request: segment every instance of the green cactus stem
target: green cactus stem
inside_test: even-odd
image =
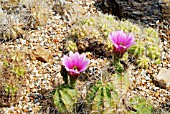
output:
[[[76,104],[77,98],[77,90],[75,89],[73,89],[66,85],[62,85],[58,87],[55,91],[53,97],[54,103],[56,106],[58,111],[63,114],[71,113],[73,110],[75,102]]]
[[[97,113],[103,114],[114,113],[117,107],[118,101],[118,94],[115,90],[115,89],[112,84],[107,83],[103,83],[99,82],[98,83],[93,85],[88,92],[87,97],[87,106],[91,113],[94,113],[99,114]]]
[[[138,97],[135,97],[129,100],[130,107],[133,107],[135,110],[135,112],[131,110],[130,113],[131,114],[153,114],[153,106],[145,99],[141,97],[137,96]]]
[[[75,88],[76,84],[76,80],[78,80],[69,76],[68,77],[68,73],[64,66],[62,66],[61,70],[61,74],[63,77],[63,79],[65,83],[64,84],[72,88]]]

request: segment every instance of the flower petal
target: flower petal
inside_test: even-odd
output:
[[[79,56],[80,56],[78,52],[75,53],[75,58],[73,59],[74,61],[74,65],[77,66],[78,64]]]
[[[109,36],[109,38],[110,38],[112,42],[117,44],[117,33],[111,32]]]
[[[74,67],[73,66],[73,64],[71,60],[68,56],[64,55],[64,57],[62,59],[62,63],[65,67],[70,68]]]
[[[71,59],[72,61],[75,57],[75,54],[71,51],[69,52],[69,56]]]
[[[134,38],[135,37],[131,36],[131,34],[128,34],[127,36],[126,43],[124,44],[128,45],[132,43],[134,43]]]
[[[81,69],[82,64],[86,57],[86,56],[87,55],[84,54],[80,55],[77,62],[79,63],[77,65],[78,69]]]
[[[123,45],[126,38],[126,34],[122,31],[118,31],[117,38],[117,44],[120,45],[121,45],[122,42],[122,46]]]
[[[120,55],[120,58],[122,56],[127,49],[131,46],[135,44],[134,37],[130,34],[131,33],[127,34],[121,30],[115,32],[111,32],[109,36],[109,37],[113,43],[114,51],[115,54]]]
[[[86,60],[88,59],[84,60],[80,68],[82,68],[78,71],[81,72],[87,69],[88,66],[90,62],[90,60]]]

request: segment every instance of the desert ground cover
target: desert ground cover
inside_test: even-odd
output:
[[[140,0],[135,1],[121,2],[105,0],[15,0],[0,0],[0,66],[0,113],[5,114],[92,114],[130,114],[166,114],[170,113],[170,31],[168,13],[165,12],[164,7],[157,6],[156,2],[148,1],[143,2]],[[153,12],[148,10],[149,5],[152,6]],[[168,1],[162,4],[168,7]],[[124,10],[120,9],[124,6]],[[139,6],[144,8],[140,9]]]

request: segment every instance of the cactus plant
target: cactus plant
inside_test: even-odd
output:
[[[14,9],[14,8],[18,7],[19,3],[19,0],[1,0],[2,8],[6,10]]]
[[[133,56],[137,56],[137,57],[144,54],[145,47],[144,43],[139,40],[137,40],[136,43],[137,44],[133,46],[128,50],[131,54],[132,53]]]
[[[16,85],[7,84],[5,88],[6,93],[8,94],[12,94],[12,98],[17,92],[18,88]]]
[[[103,83],[99,82],[95,84],[90,89],[88,92],[87,97],[87,106],[91,113],[97,113],[95,114],[99,113],[103,114],[114,113],[117,107],[118,101],[118,94],[115,90],[114,86],[110,83],[109,82],[107,83]]]
[[[143,31],[144,35],[151,37],[153,37],[154,40],[159,40],[157,39],[158,35],[158,32],[152,28],[144,28]]]
[[[143,55],[143,56],[138,59],[137,62],[137,66],[140,68],[148,68],[148,64],[150,61],[151,60],[147,57]]]
[[[24,34],[24,30],[23,32],[22,27],[22,26],[18,24],[20,23],[16,23],[14,19],[10,17],[9,17],[11,21],[8,21],[8,25],[6,22],[5,25],[0,25],[1,28],[2,26],[2,29],[0,31],[0,39],[7,40],[11,39],[15,39],[19,37],[22,37],[22,34]]]
[[[68,51],[71,51],[76,52],[77,51],[77,47],[76,43],[70,40],[67,45],[68,45],[67,48]]]
[[[73,110],[75,102],[76,104],[77,98],[77,90],[69,87],[70,86],[64,85],[62,85],[58,87],[55,91],[53,96],[54,104],[56,105],[57,109],[60,113],[65,113],[63,114],[70,113],[73,111]]]
[[[130,114],[153,114],[153,106],[148,102],[150,101],[148,101],[142,97],[137,96],[135,97],[130,99],[129,101],[129,105],[135,109],[136,111],[137,112],[131,111],[130,110]]]
[[[160,53],[160,49],[155,46],[148,46],[147,50],[148,48],[147,52],[147,56],[151,58],[151,60],[155,60],[160,58],[161,54]]]

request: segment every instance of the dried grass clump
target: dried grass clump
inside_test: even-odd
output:
[[[0,40],[2,41],[6,41],[10,39],[15,39],[23,36],[24,32],[24,30],[22,28],[22,24],[18,22],[17,23],[16,17],[12,15],[10,16],[6,14],[3,12],[2,13],[2,14],[0,18],[0,19],[2,22],[0,25]]]
[[[26,67],[24,60],[24,54],[23,54],[19,52],[8,52],[8,51],[3,49],[1,45],[0,50],[0,65],[1,63],[0,70],[0,105],[2,107],[7,107],[12,105],[16,103],[19,98],[22,94],[24,87],[26,83],[25,81]]]
[[[25,6],[25,13],[24,11],[22,15],[21,13],[21,17],[23,16],[27,19],[25,20],[24,18],[21,20],[26,21],[27,24],[32,27],[36,29],[39,26],[43,26],[47,24],[48,19],[50,15],[50,7],[47,0],[28,0],[30,1],[26,0],[21,0],[20,3],[21,5]]]
[[[42,26],[46,25],[48,19],[50,15],[50,8],[46,1],[38,0],[3,0],[1,1],[0,12],[0,19],[2,22],[0,25],[0,39],[3,40],[15,39],[21,37],[22,37],[22,34],[26,31],[24,30],[32,29],[36,29],[39,27],[37,26]]]
[[[64,20],[64,21],[69,22],[74,22],[80,18],[81,18],[88,14],[91,6],[83,6],[79,4],[78,5],[75,1],[74,3],[66,0],[67,1],[63,0],[57,0],[53,6],[53,11],[60,15],[61,15]]]

